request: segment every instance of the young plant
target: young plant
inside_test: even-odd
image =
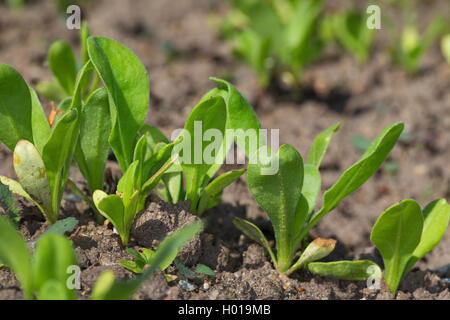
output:
[[[137,274],[140,274],[144,272],[144,268],[152,263],[152,259],[155,253],[153,250],[146,248],[140,248],[136,250],[132,248],[127,248],[126,251],[136,260],[119,260],[118,262],[125,268]],[[186,278],[190,279],[194,279],[198,278],[197,274],[204,274],[210,276],[215,276],[215,272],[205,265],[199,264],[196,266],[195,271],[193,271],[187,267],[177,258],[176,259],[176,254],[172,256],[167,256],[167,259],[159,266],[162,271],[166,270],[174,261],[177,268]],[[166,278],[170,281],[171,277],[166,274]]]
[[[365,63],[370,58],[370,54],[374,41],[374,36],[375,34],[373,29],[369,29],[366,25],[366,15],[354,10],[349,10],[337,14],[331,18],[331,27],[332,33],[341,46],[354,56],[359,63]]]
[[[76,257],[72,242],[54,230],[45,233],[38,239],[35,251],[32,257],[25,241],[22,236],[9,221],[0,216],[0,263],[10,269],[21,283],[25,299],[54,300],[73,300],[77,298],[76,291],[67,285],[73,275],[68,271],[77,266]],[[97,300],[104,299],[129,299],[148,278],[170,257],[176,256],[179,250],[191,240],[204,227],[198,222],[187,226],[174,233],[161,242],[154,254],[149,267],[142,276],[128,281],[121,281],[115,282],[113,271],[106,271],[99,278],[92,292],[91,299]]]
[[[248,186],[255,199],[268,215],[274,228],[276,245],[276,253],[272,251],[267,240],[259,228],[247,221],[237,218],[233,219],[234,225],[250,238],[263,246],[268,252],[277,270],[288,275],[314,261],[323,258],[333,250],[334,244],[332,240],[313,242],[303,250],[298,260],[294,263],[294,258],[299,247],[308,235],[309,231],[329,212],[336,208],[342,200],[363,185],[379,168],[397,141],[404,127],[403,123],[396,123],[386,128],[375,140],[359,161],[345,171],[336,183],[324,193],[322,208],[314,213],[314,209],[320,192],[321,180],[319,169],[320,165],[333,135],[339,128],[339,124],[332,126],[321,133],[315,139],[305,164],[302,158],[296,149],[288,145],[282,145],[276,155],[266,146],[262,147],[251,157],[247,175]],[[279,168],[276,172],[266,170],[270,168]]]
[[[128,244],[130,230],[133,222],[137,214],[145,208],[145,201],[150,192],[157,186],[165,172],[171,167],[178,157],[178,155],[173,155],[172,151],[175,145],[179,143],[181,139],[173,143],[164,146],[155,154],[147,157],[147,141],[144,135],[137,144],[134,154],[134,160],[118,183],[116,195],[108,195],[101,190],[95,190],[93,197],[94,203],[100,213],[112,223],[119,234],[123,245]]]
[[[257,0],[245,1],[236,0],[231,2],[232,8],[227,20],[222,29],[225,37],[229,38],[234,44],[234,50],[237,56],[247,63],[257,73],[260,84],[263,88],[267,87],[273,78],[278,78],[292,87],[298,87],[303,70],[318,56],[322,46],[315,32],[322,9],[322,0],[293,1],[287,0],[277,0],[261,1]]]
[[[134,279],[127,281],[114,281],[114,275],[113,271],[107,271],[100,276],[93,290],[91,297],[92,300],[122,300],[129,299],[138,290],[140,286],[154,274],[158,270],[163,269],[167,262],[169,260],[176,256],[179,251],[186,245],[202,230],[203,226],[202,222],[196,222],[184,227],[170,235],[161,242],[157,249],[152,255],[150,264],[140,276]]]
[[[261,134],[261,127],[258,119],[249,103],[245,98],[236,88],[226,81],[218,79],[211,79],[220,85],[206,94],[192,111],[186,121],[184,129],[179,136],[183,138],[182,142],[175,148],[180,155],[179,166],[185,174],[186,188],[185,196],[186,200],[191,200],[190,211],[200,216],[208,209],[217,205],[220,201],[223,190],[241,176],[246,170],[238,170],[225,173],[213,180],[213,178],[223,163],[234,141],[247,156],[251,153],[252,148],[257,148],[265,144],[265,138]]]
[[[90,64],[88,62],[79,73],[72,101],[67,111],[53,123],[52,129],[46,118],[39,100],[34,90],[29,87],[19,73],[11,67],[6,65],[0,65],[0,139],[9,149],[14,151],[14,168],[20,183],[2,176],[2,182],[8,185],[14,193],[34,202],[50,223],[54,223],[58,217],[61,199],[68,177],[69,169],[75,153],[81,124],[82,104],[80,96],[81,84],[90,68]]]
[[[416,262],[422,258],[438,244],[444,235],[450,220],[450,206],[445,199],[436,200],[428,204],[422,211],[418,204],[413,200],[408,199],[388,208],[379,218],[373,228],[371,235],[371,239],[382,255],[385,267],[385,280],[391,292],[395,293],[400,283]]]
[[[429,25],[421,37],[419,33],[414,25],[409,25],[405,26],[402,33],[398,39],[396,39],[392,47],[391,52],[393,62],[401,67],[410,74],[414,74],[420,66],[423,57],[433,44],[439,35],[445,31],[448,26],[445,20],[441,18],[435,18]]]

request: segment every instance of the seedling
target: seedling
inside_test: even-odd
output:
[[[151,249],[143,248],[136,250],[132,248],[127,248],[126,251],[136,260],[119,260],[118,262],[125,268],[137,274],[140,274],[144,272],[145,267],[151,264],[153,256],[155,252]],[[215,276],[215,272],[205,265],[201,264],[197,264],[195,271],[193,271],[187,267],[177,258],[176,259],[176,254],[173,256],[167,256],[167,259],[160,265],[160,269],[164,271],[174,262],[179,271],[188,279],[196,279],[198,275],[202,274],[210,276]],[[171,277],[166,274],[166,278],[170,281]]]
[[[28,249],[27,244],[21,235],[8,220],[0,216],[0,262],[13,271],[20,282],[26,299],[55,300],[72,300],[77,298],[76,290],[66,285],[71,282],[70,277],[74,275],[68,271],[77,266],[75,253],[71,241],[61,235],[54,232],[49,232],[39,238],[33,258]],[[107,271],[100,276],[93,290],[91,298],[96,300],[103,299],[128,299],[134,294],[143,282],[149,278],[158,269],[168,256],[172,257],[197,234],[202,230],[202,223],[194,223],[183,228],[169,236],[163,241],[155,252],[152,263],[141,277],[128,281],[115,282],[113,271]]]
[[[444,235],[450,220],[450,206],[445,199],[436,200],[428,204],[422,211],[418,204],[413,200],[408,199],[388,208],[379,218],[373,228],[371,235],[371,239],[382,255],[385,267],[385,280],[391,292],[395,293],[400,283],[416,262],[422,258],[438,244]]]
[[[322,1],[318,0],[296,1],[281,0],[260,1],[256,0],[246,1],[234,0],[232,4],[232,9],[225,24],[222,28],[224,36],[231,39],[234,44],[235,54],[248,64],[257,73],[260,84],[263,88],[267,87],[273,78],[278,78],[291,87],[299,87],[302,71],[318,56],[322,46],[315,32],[322,7]]]
[[[274,228],[277,252],[273,252],[266,238],[258,227],[247,221],[237,218],[233,219],[234,225],[250,238],[263,246],[269,254],[277,270],[281,273],[289,275],[298,269],[304,267],[309,263],[322,258],[329,254],[334,248],[334,240],[314,241],[305,248],[296,262],[293,261],[299,247],[307,236],[309,231],[329,212],[336,208],[342,200],[363,185],[379,168],[397,141],[404,127],[403,123],[396,123],[386,128],[376,139],[358,162],[345,171],[336,183],[324,193],[322,209],[314,213],[314,209],[320,192],[321,180],[319,169],[320,165],[333,135],[339,128],[339,124],[330,127],[318,135],[314,141],[305,165],[301,156],[297,150],[288,144],[280,147],[278,154],[274,154],[267,146],[263,146],[252,158],[248,167],[247,179],[249,188],[255,199],[268,215]],[[275,163],[278,163],[278,173],[270,175],[264,173],[268,167],[273,168]]]
[[[123,245],[128,244],[130,230],[137,213],[144,209],[146,199],[150,192],[157,186],[161,179],[163,174],[171,167],[178,157],[178,155],[172,155],[172,150],[175,145],[179,143],[182,139],[176,141],[163,147],[155,154],[147,157],[147,141],[144,135],[136,145],[136,149],[134,153],[134,160],[118,183],[116,195],[108,195],[100,189],[94,192],[93,199],[96,206],[100,213],[112,223],[119,234]]]
[[[182,262],[179,258],[175,258],[175,265],[182,276],[186,278],[187,279],[185,284],[189,284],[188,280],[191,280],[198,284],[203,282],[200,276],[203,275],[210,277],[214,277],[217,275],[216,274],[212,269],[207,266],[202,264],[198,264],[195,268],[195,270],[193,271],[182,263]]]
[[[90,139],[91,130],[96,130],[95,126],[85,131],[84,138],[79,139],[80,127],[90,122],[84,113],[89,109],[84,109],[81,94],[82,84],[91,69],[91,65],[89,61],[79,72],[72,99],[65,104],[66,110],[62,116],[56,118],[52,129],[46,118],[39,100],[33,89],[29,88],[19,73],[8,65],[0,65],[0,107],[2,111],[0,115],[0,139],[9,149],[14,150],[14,168],[20,183],[2,176],[2,182],[8,185],[14,193],[34,202],[50,223],[54,223],[58,217],[61,199],[74,156],[80,161],[85,160],[87,155],[79,145],[85,139]],[[103,161],[102,156],[97,159],[93,159],[91,165]],[[89,152],[95,152],[103,148],[98,144],[98,150]],[[94,97],[101,92],[95,91]]]
[[[253,147],[257,148],[265,144],[265,138],[260,133],[261,126],[250,104],[238,90],[228,82],[218,79],[211,79],[220,86],[212,90],[203,97],[198,105],[194,108],[186,121],[184,129],[180,135],[184,140],[175,148],[180,154],[179,168],[184,172],[186,179],[186,200],[191,200],[190,211],[200,216],[208,209],[217,205],[220,201],[223,190],[241,176],[246,170],[239,170],[227,172],[212,180],[224,161],[226,156],[234,141],[248,157]],[[214,135],[199,145],[197,138],[199,125],[201,125],[201,134],[205,134],[209,131],[214,133]],[[253,140],[248,138],[248,133],[255,135]]]
[[[370,57],[371,50],[374,42],[374,36],[375,34],[373,29],[369,29],[366,25],[366,16],[358,11],[348,10],[337,14],[331,17],[330,24],[332,33],[341,46],[354,56],[359,63],[365,63]]]
[[[152,262],[141,276],[129,281],[119,281],[114,283],[114,275],[113,271],[106,271],[98,280],[93,290],[91,299],[96,300],[122,300],[127,299],[133,295],[145,281],[149,279],[156,271],[162,269],[169,257],[173,257],[186,245],[202,230],[203,226],[201,222],[196,222],[187,226],[186,226],[170,235],[164,240],[160,244],[152,256]]]
[[[403,68],[410,74],[416,73],[424,56],[433,44],[438,36],[445,31],[448,26],[445,20],[441,18],[435,18],[429,25],[421,37],[419,33],[414,25],[408,25],[404,28],[399,40],[395,38],[391,51],[393,62]]]

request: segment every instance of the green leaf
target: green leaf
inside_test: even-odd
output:
[[[178,252],[182,247],[186,245],[202,230],[203,226],[202,222],[196,222],[184,227],[165,238],[158,247],[153,257],[150,265],[141,276],[129,281],[120,281],[113,283],[114,277],[111,271],[110,272],[101,276],[93,291],[92,299],[97,300],[123,300],[128,299],[137,291],[139,287],[159,269],[168,256],[173,256],[174,252]]]
[[[214,277],[216,274],[212,269],[207,266],[202,264],[198,264],[195,270],[196,273],[199,274],[203,274]]]
[[[321,177],[318,168],[310,164],[304,164],[304,181],[302,191],[303,196],[307,199],[308,209],[307,213],[312,213],[315,207],[320,193],[321,185]],[[305,221],[301,224],[303,225]]]
[[[270,255],[274,265],[277,265],[277,260],[266,238],[262,232],[257,226],[250,222],[245,220],[234,217],[233,220],[233,224],[242,232],[248,237],[259,244],[264,248],[265,248]]]
[[[414,200],[405,200],[397,204],[390,207],[380,216],[372,230],[371,239],[382,255],[385,266],[385,279],[392,293],[396,292],[398,286],[405,272],[407,265],[419,243],[421,238],[423,227],[423,219],[420,207]]]
[[[20,216],[21,210],[17,201],[9,187],[1,182],[1,177],[0,180],[0,207],[4,209],[5,214],[11,222],[13,222],[16,226],[20,220]]]
[[[51,191],[44,162],[36,148],[29,142],[21,139],[14,150],[14,168],[21,185],[26,193],[25,195],[17,186],[13,186],[18,193],[22,196],[28,195],[37,203],[39,208],[47,219],[52,223],[56,222],[57,213],[53,212]]]
[[[169,141],[166,137],[160,130],[153,126],[146,124],[144,124],[139,131],[138,136],[145,136],[147,142],[148,147],[152,153],[153,152],[155,148],[158,143],[163,142],[167,144],[169,143]]]
[[[38,296],[39,300],[52,300],[50,301],[59,300],[73,300],[67,293],[65,285],[60,282],[57,281],[52,279],[52,280],[47,281],[43,284],[38,293]]]
[[[450,206],[445,199],[440,199],[432,202],[425,207],[423,211],[424,223],[420,242],[414,251],[413,255],[408,263],[408,265],[405,269],[404,277],[409,270],[410,270],[415,263],[426,255],[430,251],[439,244],[447,229],[450,219]]]
[[[197,215],[201,216],[208,207],[209,209],[209,205],[214,198],[218,195],[221,194],[224,189],[235,181],[245,173],[245,169],[241,169],[243,170],[239,170],[227,172],[218,177],[209,184],[205,189],[200,199],[197,211]]]
[[[80,33],[81,52],[82,64],[86,64],[89,60],[88,46],[87,41],[91,33],[88,23],[85,21],[83,21],[81,26]]]
[[[51,134],[51,129],[43,110],[40,102],[34,90],[30,88],[31,101],[32,107],[32,126],[33,142],[37,150],[42,155],[43,149],[49,138]]]
[[[186,181],[187,199],[192,200],[191,209],[192,212],[196,212],[197,203],[204,185],[208,182],[204,177],[210,177],[210,169],[218,170],[218,163],[222,163],[226,155],[226,151],[224,145],[226,139],[219,140],[211,139],[214,141],[199,143],[204,137],[196,137],[199,133],[202,135],[208,130],[219,130],[210,132],[220,133],[222,138],[225,136],[226,122],[226,107],[223,98],[217,97],[204,100],[194,108],[186,121],[185,127],[181,135],[183,141],[173,150],[180,155],[181,166],[186,176]],[[205,159],[208,149],[210,152],[207,156],[213,156],[215,159]]]
[[[290,266],[292,258],[293,247],[298,246],[293,240],[297,233],[298,227],[294,224],[298,220],[296,216],[297,212],[297,205],[301,196],[301,192],[303,183],[303,161],[301,156],[297,150],[289,145],[284,145],[280,147],[278,154],[274,155],[267,146],[261,148],[257,154],[251,158],[248,168],[247,180],[249,188],[256,201],[265,211],[269,216],[274,228],[277,248],[278,263],[278,267],[281,272],[285,272]],[[264,153],[269,155],[269,164],[264,164],[262,159],[257,159],[254,157]],[[278,168],[275,174],[270,175],[263,172],[269,168]]]
[[[403,123],[396,123],[384,129],[384,130],[375,140],[358,162],[345,171],[336,183],[329,189],[325,192],[324,197],[323,206],[320,211],[313,216],[310,222],[302,232],[299,238],[303,239],[311,228],[317,224],[327,213],[336,208],[343,199],[355,191],[360,187],[376,172],[395,145],[402,132],[404,127]]]
[[[47,229],[40,237],[50,233],[55,234],[63,235],[67,232],[69,232],[73,231],[78,222],[77,218],[69,217],[58,221]]]
[[[370,277],[374,277],[380,280],[382,276],[382,272],[378,265],[373,262],[366,260],[361,260],[359,261],[352,261],[322,262],[314,262],[307,265],[308,270],[312,273],[327,277],[331,277],[344,280],[365,280]]]
[[[31,257],[26,243],[22,236],[6,218],[0,216],[0,263],[10,268],[20,282],[24,291],[25,298],[29,300],[33,298],[32,293],[32,276]]]
[[[11,192],[16,195],[24,198],[34,203],[38,206],[40,205],[34,200],[31,197],[23,188],[20,184],[20,183],[12,179],[2,176],[0,176],[0,182],[5,185],[7,185]],[[41,208],[39,210],[43,211]]]
[[[11,151],[21,139],[32,141],[32,127],[31,123],[32,117],[32,112],[30,92],[26,83],[20,74],[14,69],[8,65],[0,64],[0,141],[4,143]]]
[[[46,145],[44,146],[42,159],[45,165],[52,196],[52,208],[55,220],[59,213],[60,204],[66,182],[67,182],[69,170],[72,163],[73,156],[75,149],[79,131],[78,113],[76,109],[71,109],[57,122]]]
[[[221,95],[225,101],[227,109],[227,128],[235,130],[236,135],[235,138],[236,143],[245,153],[248,157],[261,147],[266,144],[265,137],[260,135],[261,125],[253,109],[247,99],[230,83],[224,80],[216,78],[212,78],[210,79],[221,86],[218,89],[217,94]],[[247,140],[247,134],[251,134],[253,131],[256,136],[256,140]]]
[[[136,56],[127,48],[121,44],[111,39],[98,37],[89,37],[88,42],[88,50],[90,58],[109,93],[112,117],[113,121],[113,129],[109,140],[121,167],[124,172],[132,162],[132,155],[134,148],[136,134],[142,126],[147,115],[149,100],[149,85],[148,76],[145,68]]]
[[[340,122],[330,127],[325,130],[318,135],[316,137],[311,148],[307,159],[306,164],[312,165],[319,169],[324,156],[328,148],[330,142],[334,134],[334,133],[338,131],[340,127]]]
[[[122,199],[117,195],[108,195],[104,192],[100,190],[96,190],[93,195],[93,199],[96,206],[100,213],[113,224],[115,228],[121,236],[125,232],[124,219],[125,211],[124,205]]]
[[[154,252],[154,251],[150,249],[146,248],[140,248],[139,251],[139,253],[142,258],[146,263],[150,263],[152,256],[153,258]],[[165,267],[163,270],[166,269]]]
[[[194,279],[196,278],[196,274],[190,269],[184,265],[180,259],[176,258],[175,259],[175,265],[182,275],[188,279]]]
[[[76,298],[76,293],[73,289],[69,289],[66,284],[67,281],[71,274],[67,272],[69,267],[78,265],[77,264],[74,248],[71,241],[61,235],[53,233],[48,233],[40,237],[37,243],[33,264],[33,285],[36,291],[40,293],[42,289],[48,281],[56,281],[63,288],[67,298],[72,300]]]
[[[143,271],[144,264],[140,263],[136,261],[122,260],[118,260],[118,263],[123,267],[132,272],[137,274],[141,274]]]
[[[374,30],[370,29],[366,27],[366,19],[362,13],[352,10],[350,10],[337,14],[334,20],[334,32],[341,45],[348,51],[353,54],[359,63],[365,62],[369,59],[374,37]]]
[[[112,270],[108,270],[103,273],[100,276],[94,286],[92,292],[91,296],[91,300],[105,300],[110,292],[114,287],[115,278],[114,273]],[[124,295],[120,297],[124,300],[130,297],[128,296]]]
[[[50,101],[59,102],[66,98],[67,96],[62,87],[57,82],[53,82],[41,81],[43,82],[39,82],[36,86],[36,89],[40,96],[41,96]]]
[[[90,191],[93,192],[98,189],[102,189],[103,185],[106,163],[110,147],[108,140],[112,126],[109,109],[108,96],[106,89],[102,88],[95,91],[88,99],[83,109],[81,117],[80,132],[77,149],[75,154],[75,158],[82,174],[86,178]]]
[[[57,41],[52,44],[49,50],[48,57],[48,63],[51,70],[56,79],[63,89],[68,96],[72,95],[75,88],[75,83],[77,75],[77,69],[75,56],[71,47],[69,44],[63,41]]]

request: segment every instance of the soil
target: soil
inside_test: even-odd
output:
[[[394,121],[404,121],[407,133],[393,150],[388,160],[391,166],[384,165],[364,186],[346,199],[311,231],[311,237],[333,238],[338,241],[337,249],[327,260],[350,259],[369,259],[383,265],[379,254],[370,242],[370,231],[378,216],[388,207],[406,198],[414,198],[423,206],[435,198],[450,198],[450,90],[450,67],[444,61],[437,46],[428,53],[418,74],[412,77],[392,66],[384,46],[388,31],[383,30],[373,56],[366,65],[358,65],[353,58],[334,48],[307,70],[303,80],[304,95],[296,97],[286,90],[275,87],[261,93],[252,70],[234,60],[229,46],[220,39],[208,23],[213,15],[224,11],[227,7],[221,1],[191,0],[166,1],[122,0],[97,0],[82,10],[94,34],[114,38],[131,48],[143,62],[150,74],[151,101],[147,122],[158,127],[169,136],[174,129],[183,127],[186,118],[201,96],[215,86],[208,78],[214,76],[227,78],[250,100],[265,128],[280,129],[280,142],[294,145],[305,158],[312,140],[320,131],[337,122],[341,122],[341,129],[334,137],[321,168],[323,191],[330,187],[344,170],[360,158],[361,154],[351,143],[356,135],[372,139],[385,127]],[[397,295],[391,295],[383,283],[379,290],[368,290],[365,282],[341,281],[319,277],[302,270],[289,279],[280,276],[274,269],[261,247],[244,237],[231,223],[233,217],[247,218],[260,226],[269,239],[273,239],[273,231],[266,215],[253,199],[243,177],[225,191],[222,203],[205,214],[207,226],[204,232],[181,253],[180,258],[189,268],[203,263],[217,272],[215,277],[204,277],[189,286],[179,282],[185,278],[173,265],[167,272],[178,278],[168,283],[161,272],[141,288],[134,298],[142,299],[450,299],[450,232],[446,233],[440,244],[414,267],[404,280]],[[78,31],[69,31],[53,6],[53,1],[34,1],[22,12],[9,11],[0,3],[0,61],[16,68],[31,85],[52,79],[45,61],[48,48],[52,41],[62,38],[78,48]],[[112,269],[118,278],[130,278],[135,276],[117,263],[117,259],[130,259],[110,225],[99,225],[84,203],[70,202],[66,191],[61,217],[74,216],[80,223],[69,236],[73,240],[82,274],[82,288],[79,293],[81,299],[87,298],[97,278],[104,270]],[[147,209],[137,219],[133,228],[131,246],[154,248],[164,236],[196,218],[188,212],[186,202],[175,206],[164,203],[153,196]],[[24,203],[24,212],[19,229],[31,244],[48,227],[36,209]],[[3,267],[0,271],[0,299],[19,299],[23,297],[16,278]],[[434,0],[419,9],[425,21],[435,12],[450,13],[450,3],[445,0]],[[0,145],[0,174],[14,177],[11,152]],[[71,178],[80,183],[80,174],[74,169]],[[50,102],[43,101],[46,111],[50,111]],[[118,165],[111,162],[109,166],[114,168]]]

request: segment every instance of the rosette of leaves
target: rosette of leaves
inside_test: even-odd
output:
[[[415,263],[421,259],[438,244],[446,232],[450,219],[450,206],[445,199],[441,199],[433,201],[422,210],[417,202],[411,199],[407,199],[387,209],[378,219],[372,230],[371,236],[371,240],[380,252],[383,258],[385,269],[385,279],[391,292],[395,293],[400,283]]]
[[[318,135],[314,141],[305,164],[300,153],[290,145],[282,145],[276,155],[266,146],[262,147],[251,157],[247,175],[248,186],[255,199],[268,215],[272,223],[275,235],[276,251],[272,250],[267,239],[258,227],[250,222],[237,218],[233,219],[234,225],[250,238],[263,246],[269,254],[276,269],[280,272],[288,275],[300,268],[306,267],[311,263],[328,255],[334,248],[334,240],[313,241],[308,245],[304,245],[297,262],[293,262],[299,248],[306,239],[310,230],[328,213],[337,207],[342,200],[362,186],[379,168],[397,141],[404,127],[403,123],[396,123],[386,128],[375,140],[363,155],[359,161],[345,171],[336,183],[324,193],[322,208],[315,212],[315,207],[320,192],[321,182],[319,168],[326,151],[333,135],[339,129],[339,124],[330,127]],[[348,271],[348,278],[360,262],[344,262],[335,262],[341,266],[341,272]],[[359,274],[363,274],[367,270],[363,268]]]

